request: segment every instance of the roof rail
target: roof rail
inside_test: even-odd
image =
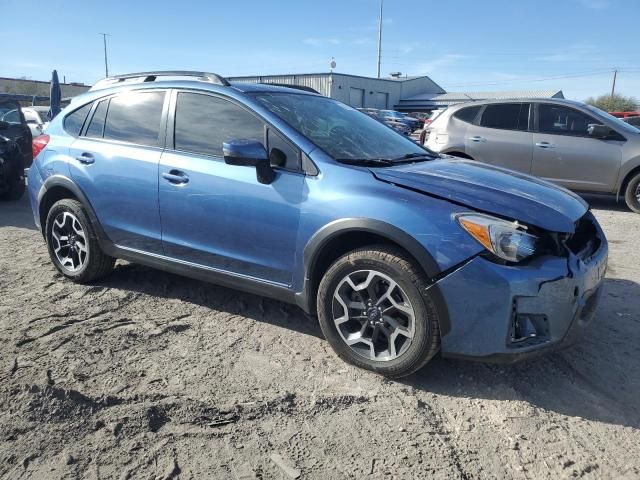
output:
[[[93,91],[124,83],[134,83],[151,82],[156,81],[157,77],[194,77],[198,80],[225,86],[231,85],[225,78],[215,73],[191,71],[151,71],[149,72],[143,72],[112,76],[104,78],[91,87],[89,91]]]

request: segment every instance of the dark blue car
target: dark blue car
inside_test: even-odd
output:
[[[36,158],[27,179],[36,224],[46,239],[52,262],[65,277],[84,284],[110,273],[116,257],[289,302],[317,317],[326,338],[342,359],[395,378],[419,369],[440,350],[445,356],[509,361],[547,350],[583,330],[594,312],[607,262],[607,243],[602,230],[582,199],[566,190],[530,176],[465,160],[439,156],[343,103],[304,91],[258,84],[231,84],[216,74],[188,72],[154,72],[106,78],[66,108],[34,142]]]

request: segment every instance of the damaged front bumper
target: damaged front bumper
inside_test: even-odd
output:
[[[436,283],[446,306],[448,321],[441,329],[441,350],[444,357],[468,357],[480,360],[510,362],[522,359],[568,343],[583,331],[593,318],[601,292],[601,287],[607,266],[608,246],[602,230],[589,212],[589,217],[597,230],[598,248],[587,256],[569,251],[567,257],[545,256],[533,260],[522,266],[497,264],[478,256]]]

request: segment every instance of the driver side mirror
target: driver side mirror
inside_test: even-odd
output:
[[[610,137],[614,132],[608,127],[604,125],[594,124],[589,124],[587,131],[589,136],[598,139],[604,139]]]
[[[259,141],[247,139],[231,139],[223,143],[223,152],[225,163],[231,165],[256,167],[256,176],[259,183],[266,184],[271,184],[275,178],[275,172],[271,166],[268,154],[263,144]]]
[[[9,129],[10,125],[8,122],[0,120],[0,130],[5,130]]]

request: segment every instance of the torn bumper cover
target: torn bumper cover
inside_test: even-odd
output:
[[[482,257],[475,258],[437,283],[447,308],[449,325],[442,333],[441,351],[444,357],[470,357],[480,360],[509,362],[519,360],[567,343],[584,330],[593,318],[601,292],[601,287],[607,266],[608,246],[605,237],[596,220],[589,212],[584,218],[595,227],[596,242],[590,242],[594,249],[574,252],[567,248],[567,256],[542,256],[522,266],[496,264]]]

